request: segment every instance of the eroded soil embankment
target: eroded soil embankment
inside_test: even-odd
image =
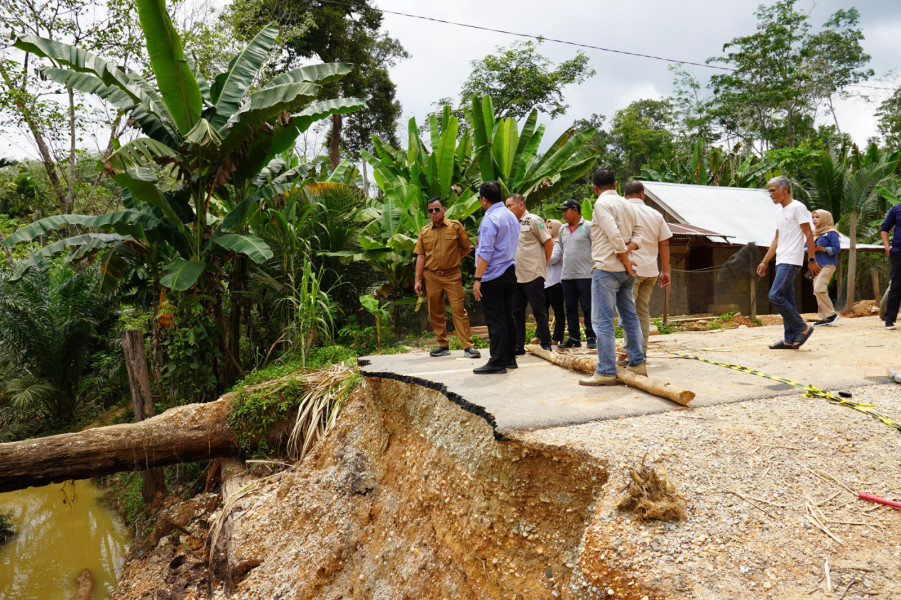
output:
[[[335,431],[296,469],[267,480],[243,500],[243,507],[230,517],[228,548],[214,555],[214,579],[226,579],[226,588],[210,596],[243,598],[598,598],[619,576],[592,563],[588,579],[580,568],[581,546],[592,507],[608,478],[605,462],[571,450],[498,439],[486,419],[464,409],[445,395],[444,390],[380,377],[368,377],[362,393],[351,399]],[[647,593],[635,585],[617,597],[638,599]]]

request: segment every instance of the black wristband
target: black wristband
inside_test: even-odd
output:
[[[473,277],[474,281],[477,281],[481,282],[482,278],[483,277]]]

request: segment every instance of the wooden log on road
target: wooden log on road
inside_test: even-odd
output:
[[[688,405],[695,396],[694,392],[682,389],[667,383],[637,374],[623,367],[617,366],[617,378],[628,386],[637,388],[650,394],[670,400],[682,405]],[[597,367],[597,358],[593,356],[579,355],[544,350],[539,345],[527,345],[525,349],[537,356],[560,366],[573,370],[591,374],[595,372]]]
[[[173,408],[157,416],[136,423],[94,428],[78,432],[0,444],[0,492],[8,491],[69,480],[94,477],[129,470],[144,470],[177,463],[194,461],[239,454],[238,436],[228,425],[230,395],[219,400],[204,404],[194,404]],[[266,435],[271,448],[283,447],[290,432],[284,422],[275,425]],[[287,422],[293,423],[293,418],[288,417]]]

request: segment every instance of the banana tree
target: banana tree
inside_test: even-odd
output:
[[[19,267],[19,276],[43,256],[71,250],[71,258],[101,257],[105,285],[113,286],[134,263],[144,263],[150,272],[152,288],[199,293],[222,330],[222,282],[227,268],[246,259],[259,264],[272,256],[272,251],[262,239],[249,231],[249,224],[267,200],[298,184],[290,177],[270,177],[279,154],[293,147],[297,137],[314,123],[331,115],[351,112],[365,105],[361,98],[316,100],[322,86],[338,80],[350,71],[351,65],[339,63],[314,65],[287,71],[250,93],[279,33],[274,26],[265,26],[229,64],[227,70],[208,83],[185,56],[178,35],[165,8],[165,0],[135,0],[156,85],[85,50],[45,38],[24,35],[15,41],[15,47],[52,61],[53,66],[42,69],[44,77],[75,90],[95,95],[123,111],[144,135],[123,145],[108,158],[105,168],[123,189],[124,209],[99,216],[59,215],[35,222],[5,239],[5,245],[28,241],[58,228],[73,226],[88,228],[88,232],[63,239],[42,249],[33,260]]]
[[[426,210],[428,199],[438,196],[444,200],[448,218],[460,220],[470,228],[475,228],[475,221],[469,219],[480,207],[474,188],[477,175],[472,156],[472,135],[465,128],[461,136],[458,120],[446,106],[440,124],[434,113],[429,120],[429,146],[423,141],[415,119],[410,119],[408,126],[408,144],[406,152],[395,149],[373,135],[375,155],[361,150],[364,159],[373,167],[373,177],[382,193],[363,216],[368,218],[368,223],[360,233],[361,252],[339,252],[349,260],[365,260],[384,277],[393,294],[398,295],[413,279],[414,258],[412,252],[420,231],[429,221]]]
[[[466,115],[473,128],[475,161],[479,170],[479,182],[497,180],[500,184],[505,197],[516,192],[523,195],[530,206],[542,199],[553,195],[569,184],[579,179],[595,165],[596,157],[585,146],[596,133],[592,127],[577,133],[575,127],[569,129],[560,136],[543,155],[539,155],[538,151],[545,129],[544,125],[537,125],[537,110],[531,111],[520,131],[516,120],[496,117],[490,96],[479,97],[473,96],[471,109]]]
[[[314,102],[321,85],[335,81],[351,70],[348,64],[314,65],[283,73],[254,93],[247,94],[275,41],[278,29],[267,25],[209,86],[185,57],[176,32],[161,0],[138,0],[137,5],[158,90],[136,73],[123,71],[99,57],[73,46],[34,36],[18,37],[14,46],[68,68],[49,67],[42,70],[45,77],[79,91],[94,94],[125,111],[145,135],[123,145],[107,160],[106,169],[126,191],[126,209],[91,219],[76,215],[64,215],[41,220],[7,238],[6,245],[29,240],[54,228],[69,225],[89,226],[108,233],[91,233],[64,240],[63,247],[108,249],[106,265],[119,265],[128,257],[147,255],[161,287],[184,291],[194,286],[205,271],[211,270],[216,257],[239,253],[258,263],[271,256],[271,251],[259,237],[243,232],[246,222],[268,195],[294,184],[287,181],[260,190],[258,175],[277,154],[292,146],[298,135],[313,123],[332,114],[354,111],[364,104],[359,98]],[[221,198],[219,205],[231,208],[227,214],[217,214],[214,203]],[[104,276],[115,278],[115,270],[104,269]],[[41,254],[63,249],[57,244]]]

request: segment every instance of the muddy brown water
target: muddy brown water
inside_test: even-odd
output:
[[[76,579],[83,569],[91,571],[95,584],[92,600],[104,600],[113,591],[131,539],[130,533],[123,523],[102,501],[103,490],[86,479],[0,494],[0,513],[12,512],[16,535],[12,540],[0,547],[0,600],[70,599],[77,589]]]

